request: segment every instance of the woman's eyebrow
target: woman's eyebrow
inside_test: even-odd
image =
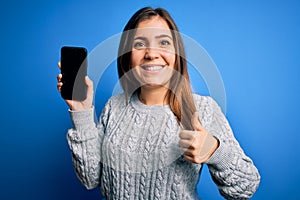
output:
[[[167,34],[164,34],[154,37],[160,39],[158,38],[162,38],[166,37],[172,40],[173,39],[172,36],[171,36]]]
[[[146,41],[147,39],[147,38],[142,36],[138,36],[133,39],[135,40],[142,40]]]
[[[167,34],[162,34],[154,37],[157,39],[158,39],[166,37],[172,40],[173,40],[172,36],[171,36]],[[149,40],[145,37],[141,36],[138,36],[133,39],[135,40],[142,40],[146,41]]]

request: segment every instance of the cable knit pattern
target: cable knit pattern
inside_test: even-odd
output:
[[[73,128],[68,131],[67,138],[72,153],[73,163],[76,173],[81,182],[89,189],[100,186],[102,193],[107,200],[133,199],[149,199],[158,200],[162,199],[187,200],[195,200],[199,199],[196,188],[200,176],[202,165],[188,162],[184,158],[178,144],[180,128],[177,123],[176,119],[169,106],[147,106],[141,103],[135,93],[127,103],[124,93],[111,98],[104,107],[98,124],[94,124],[94,109],[77,112],[70,111],[71,118],[73,123]],[[207,131],[215,136],[220,142],[219,147],[207,162],[210,172],[222,195],[227,199],[243,199],[250,198],[257,188],[260,180],[259,174],[250,158],[246,156],[236,140],[228,123],[217,104],[212,98],[194,95],[196,105],[202,125]]]

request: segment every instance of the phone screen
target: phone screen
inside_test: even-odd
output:
[[[61,64],[62,82],[63,84],[61,90],[61,94],[64,99],[75,100],[83,101],[86,97],[86,90],[85,77],[87,74],[87,52],[86,48],[82,47],[73,47],[65,46],[61,48]]]

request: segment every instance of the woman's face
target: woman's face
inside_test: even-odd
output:
[[[135,76],[143,86],[152,87],[159,86],[163,85],[166,86],[171,77],[174,68],[175,60],[175,48],[173,43],[173,39],[171,31],[168,26],[167,22],[161,17],[153,17],[143,21],[138,24],[134,38],[132,49],[131,58],[131,67],[134,71]]]

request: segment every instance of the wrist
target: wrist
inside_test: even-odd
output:
[[[79,110],[73,111],[75,110],[69,110],[70,115],[73,125],[74,128],[77,129],[81,129],[85,127],[93,126],[94,124],[94,108],[92,107],[93,108],[83,110]]]
[[[206,153],[203,157],[204,163],[208,161],[214,153],[215,153],[219,146],[219,140],[213,136],[212,135],[208,135],[207,139],[206,140],[206,148],[204,149],[207,149]]]
[[[208,156],[208,159],[207,160],[213,155],[218,148],[219,146],[219,140],[216,138],[212,136],[214,141],[213,146],[212,144],[212,149]]]

